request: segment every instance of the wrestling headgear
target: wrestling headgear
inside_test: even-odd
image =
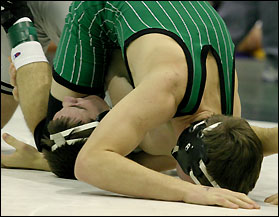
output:
[[[102,119],[108,112],[109,111],[105,111],[98,115],[98,116],[94,122],[92,122],[82,125],[78,126],[65,130],[64,131],[53,134],[50,135],[50,140],[52,140],[56,143],[51,147],[51,150],[52,152],[56,150],[58,148],[66,144],[69,145],[73,145],[75,142],[83,140],[89,138],[87,137],[82,137],[74,139],[67,139],[65,138],[71,134],[72,135],[73,135],[78,132],[84,131],[90,129],[92,129],[92,131],[97,127],[99,123]]]
[[[206,144],[202,141],[203,135],[204,137],[203,131],[209,131],[213,129],[218,126],[221,122],[216,123],[210,126],[206,127],[206,121],[202,121],[200,122],[195,122],[189,127],[183,131],[179,137],[177,144],[172,151],[172,155],[178,162],[183,171],[192,178],[192,179],[196,184],[200,184],[199,177],[205,176],[209,182],[213,187],[220,187],[207,172],[206,166],[209,161],[206,154]]]

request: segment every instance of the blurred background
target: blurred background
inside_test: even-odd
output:
[[[224,20],[227,26],[236,47],[236,69],[238,73],[239,83],[239,91],[242,107],[242,117],[251,120],[266,121],[278,123],[278,1],[210,1],[211,5],[214,7]]]

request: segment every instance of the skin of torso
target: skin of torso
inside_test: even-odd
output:
[[[192,122],[201,120],[209,117],[214,114],[221,114],[220,84],[217,65],[216,61],[210,51],[206,61],[206,82],[204,91],[200,105],[197,111],[193,115],[189,115],[173,118],[167,122],[149,131],[145,136],[143,140],[139,145],[140,148],[147,153],[153,155],[167,155],[171,156],[171,150],[175,145],[178,138],[182,131],[189,126]],[[164,55],[166,48],[169,53],[176,53],[177,56],[175,60],[171,63],[173,68],[185,78],[185,84],[177,88],[178,96],[178,104],[184,95],[187,81],[187,64],[185,56],[181,48],[174,40],[167,36],[158,34],[148,34],[137,39],[128,47],[127,52],[128,60],[134,83],[136,87],[145,79],[147,78],[152,68],[161,63],[164,59],[162,52]],[[234,107],[234,116],[240,116],[240,102],[237,90],[238,84],[237,75],[236,78]],[[116,54],[112,60],[111,68],[115,67],[118,63],[117,70],[121,71],[121,75],[128,80],[128,75],[125,69],[124,63],[113,61],[113,59],[119,59]],[[125,88],[125,84],[118,86],[118,88],[126,89],[123,92],[130,88]],[[120,99],[114,100],[113,98],[114,94],[112,92],[112,100],[115,104]],[[163,44],[165,46],[159,46]]]

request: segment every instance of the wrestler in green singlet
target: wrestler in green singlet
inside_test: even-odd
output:
[[[222,19],[208,2],[192,1],[88,1],[82,2],[76,1],[71,4],[69,13],[66,18],[66,24],[59,43],[54,65],[54,79],[59,83],[73,90],[90,94],[95,94],[102,93],[104,88],[104,79],[110,56],[112,49],[119,47],[122,51],[123,56],[131,79],[133,81],[127,62],[126,49],[131,42],[142,35],[150,33],[159,33],[167,35],[173,38],[182,48],[185,54],[188,66],[188,81],[186,91],[183,99],[178,108],[176,116],[188,115],[192,114],[198,109],[204,88],[206,79],[206,67],[205,63],[208,52],[211,51],[217,62],[219,72],[222,113],[228,115],[233,114],[234,72],[234,45],[227,29]]]

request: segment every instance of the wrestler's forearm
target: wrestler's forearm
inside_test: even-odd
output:
[[[156,155],[158,156],[151,155],[142,151],[138,153],[132,153],[126,157],[138,163],[143,166],[156,171],[161,172],[169,170],[174,169],[176,165],[176,162],[174,158],[170,156]]]
[[[216,188],[210,188],[206,186],[196,185],[168,175],[149,169],[138,164],[112,151],[109,150],[105,151],[96,151],[91,157],[81,163],[88,165],[81,168],[88,168],[80,173],[84,173],[80,177],[78,173],[75,173],[78,179],[87,183],[105,190],[138,198],[172,201],[179,201],[188,203],[192,203],[208,205],[219,205],[231,208],[259,208],[259,206],[245,195],[230,191],[226,189]],[[91,167],[92,163],[96,166]],[[76,171],[80,168],[75,167]]]
[[[51,83],[51,68],[47,62],[37,62],[31,63],[20,67],[17,71],[16,79],[19,96],[19,102],[27,125],[32,133],[34,133],[35,128],[42,119],[46,117],[48,100]]]
[[[95,154],[88,160],[84,161],[87,165],[88,171],[80,171],[85,174],[88,174],[80,177],[77,172],[78,179],[87,183],[105,190],[117,193],[142,198],[144,198],[173,201],[184,201],[186,200],[185,196],[192,186],[192,184],[183,181],[177,178],[166,175],[147,168],[116,153],[108,151],[103,151]],[[98,166],[93,168],[89,165],[92,163],[96,165],[96,162],[100,162]]]
[[[252,126],[252,128],[259,138],[261,140],[263,148],[263,152],[264,156],[268,156],[269,155],[278,153],[278,127],[270,128],[265,128],[254,126]]]

